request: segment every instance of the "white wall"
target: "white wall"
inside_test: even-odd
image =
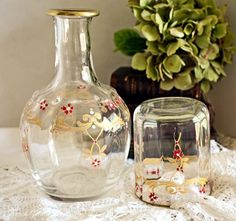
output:
[[[216,128],[223,133],[236,138],[236,57],[235,55],[234,60],[232,65],[226,67],[226,73],[228,74],[227,78],[223,79],[214,86],[213,90],[209,93],[209,97],[214,107],[216,114]],[[236,35],[236,0],[217,0],[221,4],[228,4],[227,16],[230,21],[232,30]],[[235,41],[236,43],[236,38]]]
[[[24,105],[35,90],[47,85],[54,75],[54,33],[52,19],[45,14],[49,8],[67,8],[72,7],[100,9],[101,15],[94,19],[91,29],[92,44],[93,50],[93,57],[97,74],[100,80],[105,83],[109,83],[110,75],[113,70],[120,66],[129,64],[129,58],[113,52],[114,47],[113,42],[113,33],[120,28],[131,27],[134,23],[134,19],[127,6],[128,0],[42,0],[26,0],[22,1],[16,0],[1,0],[0,3],[0,126],[17,126]],[[236,99],[234,95],[236,92],[234,85],[236,82],[236,76],[234,73],[236,69],[236,58],[234,64],[226,70],[230,75],[218,84],[210,94],[210,98],[214,104],[217,115],[216,124],[218,129],[225,133],[236,137]],[[236,16],[235,12],[236,8],[236,0],[223,0],[229,4],[229,15],[235,34],[236,32]]]

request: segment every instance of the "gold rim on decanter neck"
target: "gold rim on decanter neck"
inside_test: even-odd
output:
[[[50,9],[47,14],[51,16],[57,16],[74,17],[94,17],[99,15],[99,11],[98,10],[88,9]]]

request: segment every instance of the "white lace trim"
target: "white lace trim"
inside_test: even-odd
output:
[[[149,205],[139,200],[134,193],[134,184],[133,161],[128,161],[125,171],[120,181],[115,189],[101,198],[93,201],[75,202],[64,202],[52,199],[39,190],[27,170],[23,169],[17,165],[13,167],[0,165],[0,221],[19,221],[23,220],[38,221],[75,221],[79,220],[92,221],[102,221],[115,220],[119,221],[134,220],[146,220],[150,221],[154,220],[163,221],[218,221],[222,220],[227,221],[231,221],[236,220],[236,152],[229,151],[212,140],[211,144],[213,153],[212,162],[214,185],[211,196],[205,196],[202,198],[188,197],[176,199],[173,203],[170,208],[159,207]]]

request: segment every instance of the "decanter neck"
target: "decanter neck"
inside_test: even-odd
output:
[[[92,58],[90,50],[89,24],[92,18],[80,17],[72,17],[58,16],[54,16],[55,36],[56,55],[55,60],[56,72],[55,83],[58,85],[69,82],[76,81],[87,83],[97,83],[97,78],[93,66]]]

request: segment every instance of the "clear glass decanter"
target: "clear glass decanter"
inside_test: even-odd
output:
[[[134,141],[136,168],[135,170],[136,182],[136,195],[143,201],[156,205],[169,206],[176,200],[183,200],[183,198],[190,200],[205,194],[209,195],[212,187],[210,164],[210,142],[209,119],[209,113],[206,106],[201,102],[195,99],[180,97],[167,97],[165,98],[159,98],[146,101],[136,108],[134,115]]]
[[[129,151],[130,139],[130,115],[127,107],[124,102],[119,96],[114,89],[109,86],[101,84],[97,79],[93,66],[90,50],[89,25],[91,18],[100,14],[95,10],[79,10],[49,10],[49,15],[53,16],[55,27],[56,60],[55,58],[56,75],[52,82],[45,88],[35,92],[26,105],[22,114],[20,127],[22,146],[29,163],[34,178],[42,189],[49,195],[65,199],[90,199],[98,196],[104,193],[114,186],[119,178]]]

